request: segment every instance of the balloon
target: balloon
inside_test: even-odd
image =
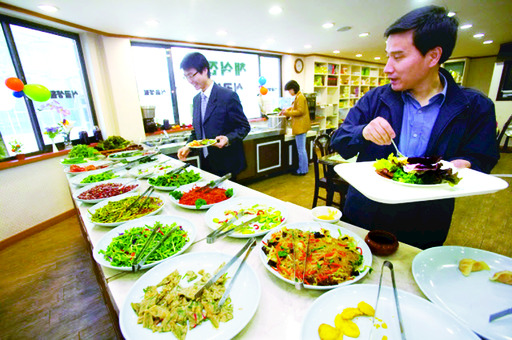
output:
[[[262,87],[266,82],[266,78],[262,76],[259,78],[259,83]]]
[[[48,100],[51,96],[51,93],[45,86],[36,84],[28,84],[24,86],[23,92],[24,92],[26,96],[35,101],[43,102]]]
[[[17,91],[13,92],[13,96],[17,98],[22,98],[24,94],[23,91],[18,91],[16,92]]]
[[[260,92],[262,95],[266,95],[268,93],[268,89],[266,87],[262,86],[261,85]]]
[[[23,82],[19,79],[14,77],[11,77],[6,79],[5,83],[8,88],[14,91],[18,92],[23,90],[24,86]]]

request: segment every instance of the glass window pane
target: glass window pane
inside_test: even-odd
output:
[[[281,79],[280,72],[281,68],[280,63],[280,58],[276,57],[271,57],[261,56],[260,59],[260,75],[266,79],[264,86],[268,89],[268,93],[264,96],[260,96],[260,101],[262,109],[266,114],[271,113],[277,108],[279,107],[279,103],[281,84]]]
[[[0,87],[0,158],[10,157],[15,154],[10,150],[9,143],[15,139],[23,144],[22,149],[24,154],[38,151],[38,145],[34,134],[25,102],[24,98],[15,98],[13,95],[14,91],[2,84]],[[0,66],[0,79],[3,83],[7,78],[16,77],[16,75],[4,36],[2,27],[0,27],[2,34],[0,38]]]
[[[171,124],[175,124],[172,102],[167,54],[166,48],[155,47],[131,46],[132,53],[133,65],[135,70],[140,102],[141,106],[155,106],[155,122],[162,124],[164,119],[168,119]]]
[[[76,40],[58,35],[11,24],[14,40],[17,47],[21,62],[28,84],[39,84],[45,86],[51,91],[52,97],[46,102],[33,101],[41,131],[45,132],[45,128],[55,126],[64,119],[70,121],[73,127],[71,131],[71,139],[77,139],[79,131],[86,131],[92,137],[94,124],[83,76],[83,72],[80,62]],[[45,144],[51,144],[50,139],[44,134]],[[56,143],[64,140],[62,135],[55,139]]]
[[[185,55],[192,52],[200,52],[207,58],[210,64],[211,78],[218,84],[234,91],[238,94],[245,114],[249,119],[261,117],[258,101],[259,87],[258,79],[259,75],[258,55],[254,54],[221,51],[201,49],[196,49],[177,47],[172,47],[171,50],[173,61],[173,66],[180,118],[181,124],[191,124],[192,120],[192,102],[193,98],[198,92],[183,76],[183,72],[180,68],[180,64]]]

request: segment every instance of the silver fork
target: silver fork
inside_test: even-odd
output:
[[[391,139],[391,141],[396,150],[398,156],[403,157],[408,157],[406,156],[405,155],[401,153],[393,139]]]

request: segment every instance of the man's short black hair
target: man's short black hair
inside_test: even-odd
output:
[[[458,21],[455,17],[449,17],[446,9],[442,7],[432,5],[419,8],[412,11],[404,15],[387,28],[384,34],[386,38],[393,34],[406,32],[412,30],[413,32],[413,41],[414,45],[420,52],[423,56],[432,49],[438,46],[442,48],[442,54],[438,64],[444,63],[451,55],[453,51],[457,37]]]
[[[290,81],[286,83],[284,88],[286,92],[287,91],[290,91],[288,90],[293,89],[295,93],[295,94],[299,92],[300,91],[300,87],[298,83],[294,80],[290,80]]]
[[[208,76],[210,79],[210,70],[209,63],[205,56],[202,54],[198,52],[194,52],[186,55],[181,62],[180,67],[181,69],[185,70],[190,69],[192,68],[201,73],[206,69],[208,70]]]

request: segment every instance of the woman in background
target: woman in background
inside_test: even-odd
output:
[[[292,132],[294,134],[298,153],[298,168],[296,172],[292,172],[292,175],[301,176],[308,174],[308,159],[306,149],[306,132],[310,129],[311,125],[309,111],[306,98],[300,91],[300,86],[294,79],[285,84],[285,91],[289,91],[290,95],[295,97],[291,107],[280,112],[281,115],[291,118]]]

